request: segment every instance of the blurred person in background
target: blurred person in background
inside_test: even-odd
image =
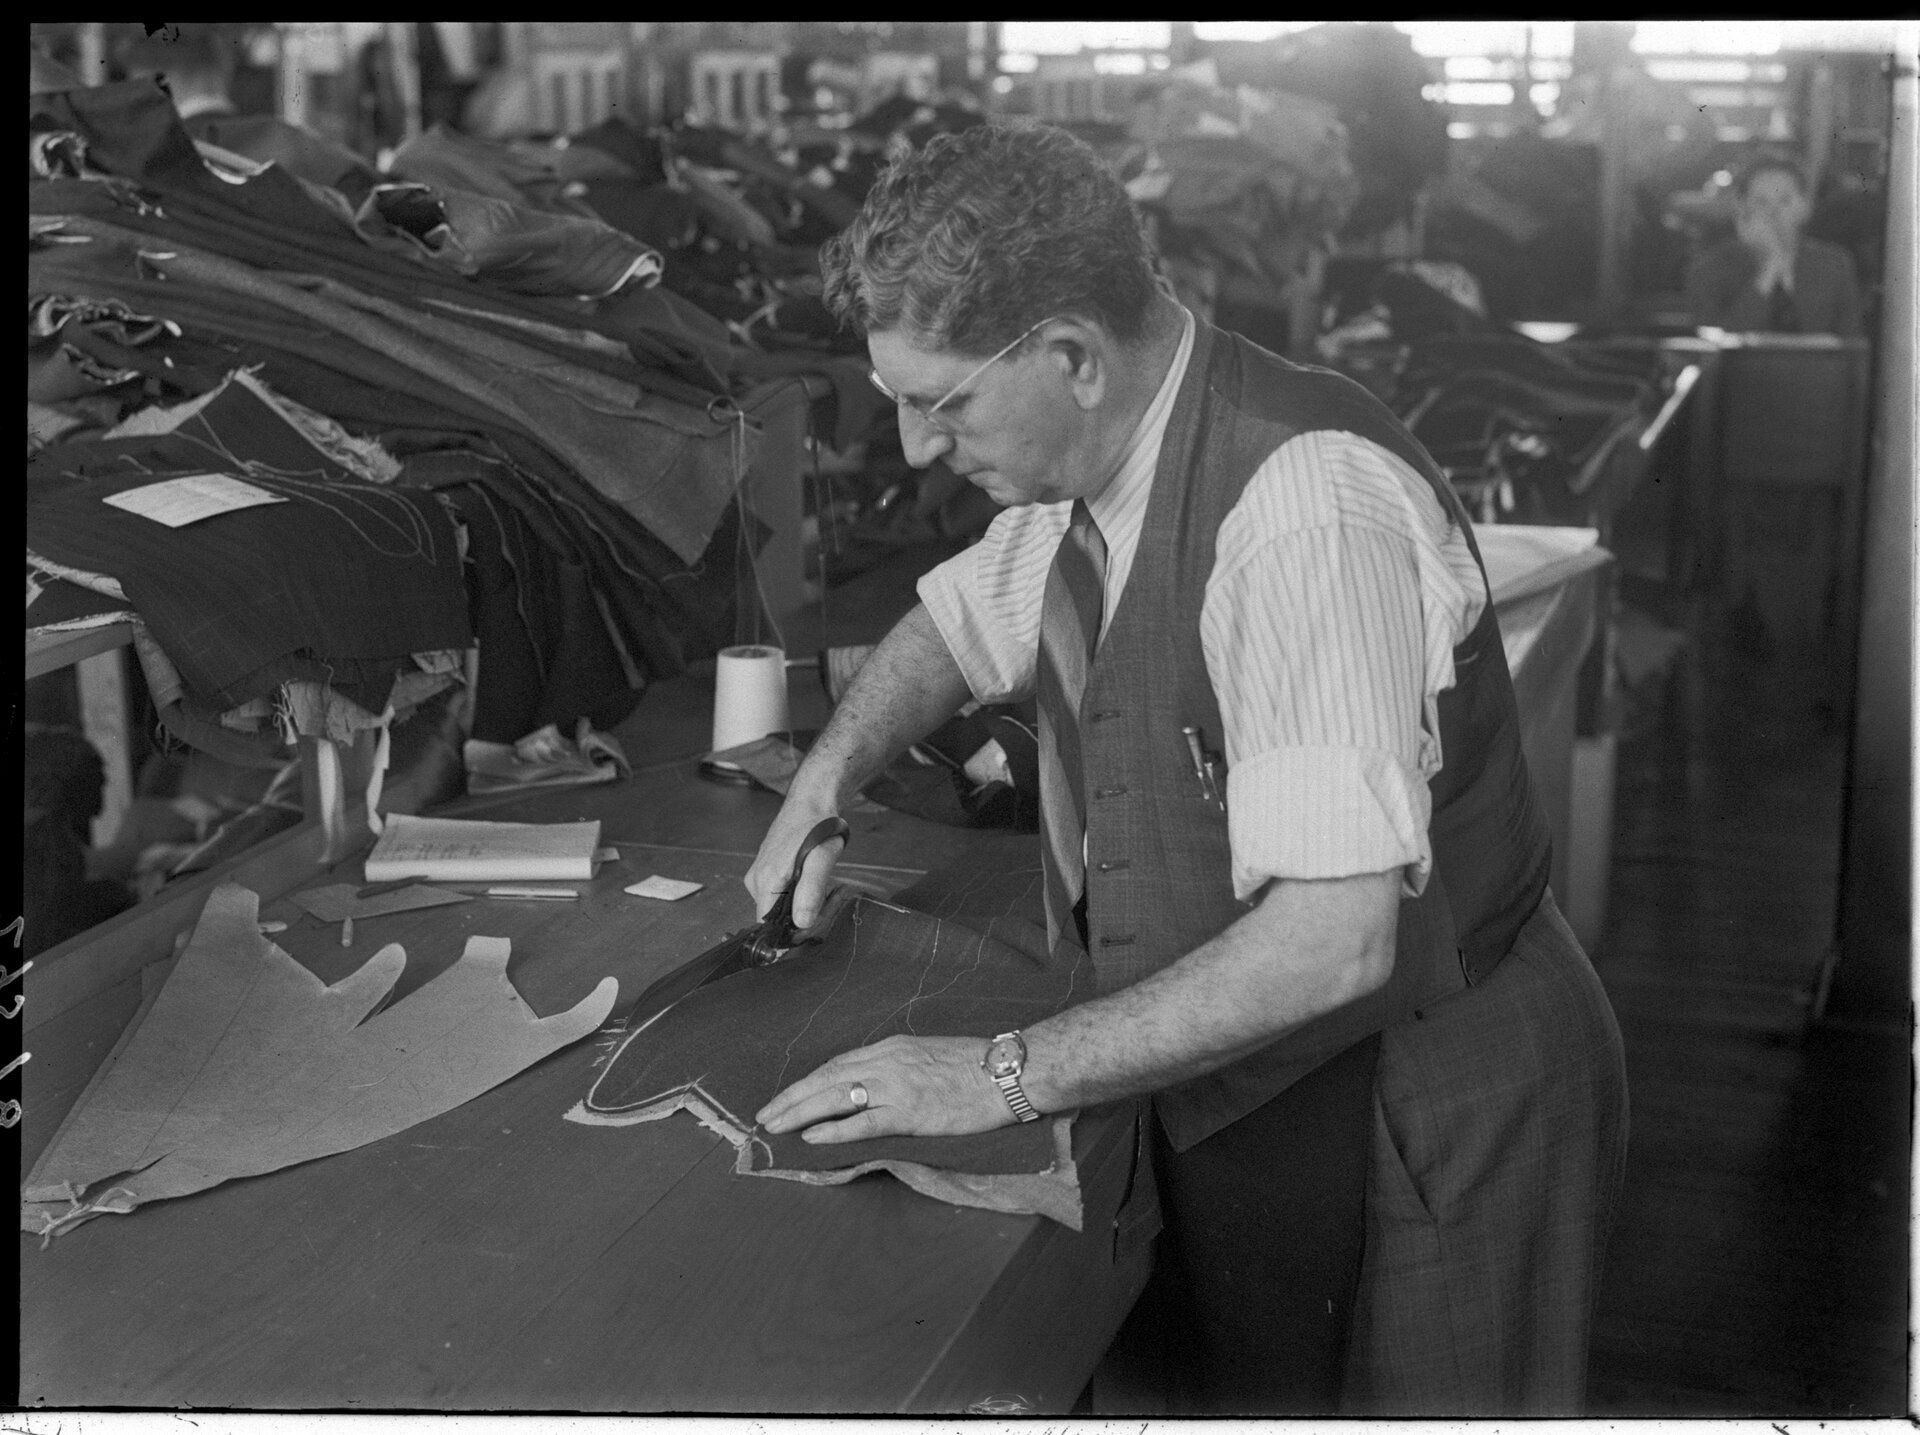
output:
[[[1808,237],[1804,232],[1812,210],[1805,180],[1797,164],[1781,156],[1763,154],[1747,163],[1736,184],[1735,237],[1708,250],[1692,264],[1685,283],[1688,306],[1696,323],[1741,332],[1815,333],[1857,338],[1863,332],[1861,305],[1852,257],[1838,246]]]

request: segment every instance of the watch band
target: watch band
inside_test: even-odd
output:
[[[1031,1103],[1020,1083],[1027,1054],[1024,1040],[1017,1029],[993,1037],[982,1060],[982,1069],[1001,1091],[1009,1107],[1021,1123],[1038,1120],[1040,1114]],[[1011,1044],[1016,1054],[996,1062],[994,1052],[1003,1043]]]
[[[1032,1105],[1020,1084],[1019,1078],[1017,1074],[993,1078],[1018,1120],[1024,1123],[1037,1120],[1040,1114]]]

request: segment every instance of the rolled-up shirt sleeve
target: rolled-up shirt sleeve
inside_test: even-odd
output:
[[[1310,432],[1285,444],[1262,466],[1221,528],[1201,620],[1203,651],[1225,727],[1230,840],[1236,896],[1248,900],[1271,878],[1324,879],[1400,869],[1408,895],[1422,891],[1431,869],[1429,779],[1442,765],[1436,699],[1454,680],[1452,653],[1478,616],[1485,589],[1464,538],[1420,475],[1391,453],[1351,434]]]
[[[977,543],[923,575],[916,589],[966,680],[974,698],[981,703],[1006,703],[1029,697],[1034,687],[1042,601],[1049,568],[1071,517],[1070,503],[1014,507],[1000,513]]]

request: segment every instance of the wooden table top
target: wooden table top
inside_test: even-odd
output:
[[[1116,1264],[1111,1220],[1131,1170],[1132,1120],[1120,1111],[1082,1113],[1074,1139],[1087,1208],[1081,1235],[1046,1220],[947,1206],[879,1176],[832,1188],[733,1175],[733,1148],[686,1116],[614,1130],[563,1121],[590,1084],[595,1042],[578,1043],[456,1110],[354,1151],[86,1224],[50,1244],[22,1236],[20,1405],[357,1409],[845,1412],[956,1411],[984,1400],[1016,1400],[1035,1413],[1069,1408],[1145,1279],[1144,1251]],[[623,1000],[753,917],[739,877],[777,807],[772,794],[704,782],[688,760],[642,772],[622,784],[460,804],[456,811],[513,820],[603,819],[602,840],[621,851],[573,903],[478,901],[356,922],[354,948],[283,898],[262,902],[262,917],[290,923],[274,940],[325,979],[336,980],[390,941],[407,949],[402,995],[454,961],[471,933],[512,939],[511,978],[541,1016],[573,1004],[606,974],[619,978]],[[24,1174],[140,1002],[138,976],[91,997],[36,1029],[27,1079]],[[943,862],[1007,871],[1037,864],[1036,838],[946,829],[884,810],[854,815],[849,875],[886,887]],[[621,887],[654,872],[707,883],[700,894],[670,905],[624,895]],[[304,884],[359,879],[358,858]]]

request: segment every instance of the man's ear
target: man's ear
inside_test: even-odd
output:
[[[1103,347],[1081,332],[1071,332],[1055,339],[1052,348],[1053,361],[1061,364],[1078,406],[1085,410],[1093,410],[1102,401],[1111,377],[1108,371],[1108,357]]]

